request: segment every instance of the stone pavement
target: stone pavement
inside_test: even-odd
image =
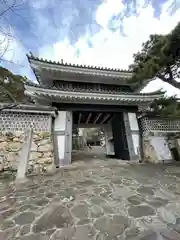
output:
[[[60,169],[54,176],[44,176],[34,177],[24,184],[16,185],[12,182],[4,181],[0,183],[0,240],[98,240],[161,240],[165,239],[176,240],[180,239],[180,166],[165,165],[135,164],[130,164],[115,160],[101,161],[97,159],[93,161],[73,163],[69,168]]]

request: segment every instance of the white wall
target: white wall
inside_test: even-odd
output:
[[[65,155],[65,136],[57,136],[57,142],[58,152],[59,164],[60,166],[64,164],[63,163]]]
[[[140,140],[139,129],[136,113],[128,113],[128,117],[130,128],[130,132],[131,130],[133,144],[134,150],[135,155],[139,157],[140,159]]]
[[[140,155],[140,150],[139,146],[140,138],[139,140],[140,136],[139,138],[139,133],[135,133],[131,135],[133,136],[132,137],[134,149],[135,155],[139,155],[138,156]]]
[[[57,146],[58,150],[59,166],[63,166],[71,163],[72,142],[72,112],[63,111],[59,111],[58,114],[58,115],[55,120],[54,129],[57,133]]]
[[[64,164],[66,165],[71,163],[71,159],[72,147],[72,112],[68,111],[66,113],[66,126],[65,145],[66,143],[65,148],[65,155]]]
[[[57,131],[65,131],[66,127],[66,111],[58,111],[58,114],[55,120],[54,130]]]
[[[136,113],[128,113],[128,117],[130,126],[130,129],[133,131],[139,131],[139,128],[137,120]]]

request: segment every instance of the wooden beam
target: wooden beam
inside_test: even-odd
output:
[[[93,123],[96,124],[96,123],[100,117],[101,117],[102,113],[99,113],[96,117]]]
[[[92,115],[92,113],[89,113],[88,117],[86,121],[86,123],[87,125]]]
[[[107,114],[107,116],[106,114],[103,120],[102,120],[100,124],[104,124],[104,122],[108,119],[111,114]]]

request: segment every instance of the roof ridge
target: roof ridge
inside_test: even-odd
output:
[[[59,65],[64,66],[75,67],[80,68],[84,68],[96,70],[111,71],[117,72],[132,73],[132,71],[126,69],[112,68],[96,66],[83,64],[79,64],[67,63],[68,62],[64,63],[62,58],[60,63],[60,61],[56,61],[48,60],[43,58],[35,57],[31,52],[30,56],[29,54],[26,54],[26,55],[29,61],[30,59],[39,61],[51,64]]]

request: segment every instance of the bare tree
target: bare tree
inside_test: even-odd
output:
[[[6,54],[12,50],[11,47],[11,43],[16,41],[22,44],[24,44],[22,40],[17,37],[15,32],[18,30],[15,24],[14,19],[16,17],[21,18],[19,19],[29,25],[29,23],[21,14],[21,10],[27,8],[27,4],[26,0],[0,0],[0,62],[5,61],[7,61],[6,56]],[[8,59],[8,61],[13,62],[13,61]],[[11,18],[7,17],[11,15]]]
[[[17,38],[16,34],[17,28],[14,19],[18,17],[23,23],[25,22],[29,26],[29,22],[21,15],[22,11],[21,10],[25,9],[27,10],[28,5],[26,1],[27,0],[0,0],[0,62],[7,62],[15,64],[11,56],[7,56],[8,53],[12,51],[11,46],[14,42],[17,42],[23,44],[22,40]],[[1,96],[6,96],[6,97],[10,103],[7,107],[13,107],[17,105],[19,100],[16,99],[16,94],[14,94],[14,89],[12,92],[8,85],[15,86],[14,84],[17,84],[17,81],[14,81],[17,77],[12,73],[6,69],[1,67],[0,68],[0,92]],[[0,107],[0,110],[4,109],[4,107]],[[19,78],[19,81],[21,81],[21,78]],[[10,81],[9,83],[7,82]]]

